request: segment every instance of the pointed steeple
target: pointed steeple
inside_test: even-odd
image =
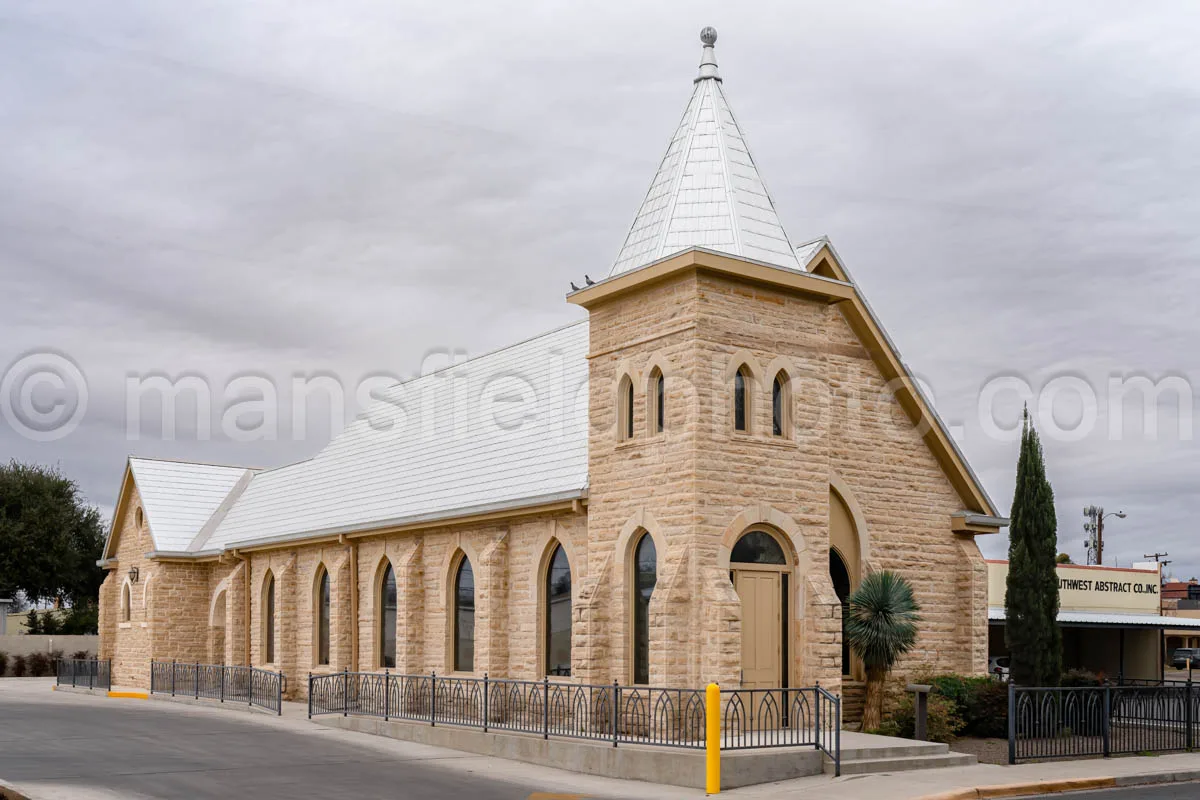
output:
[[[622,274],[694,246],[797,270],[802,269],[780,222],[772,200],[758,172],[741,131],[725,97],[715,58],[716,29],[707,26],[701,32],[702,58],[692,97],[609,275]]]

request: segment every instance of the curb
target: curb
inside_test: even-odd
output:
[[[143,700],[149,699],[149,693],[145,691],[118,691],[99,689],[89,689],[85,687],[80,687],[58,686],[51,686],[51,691],[62,691],[68,693],[82,694],[93,696],[105,696],[111,698],[140,699]]]
[[[1200,769],[1168,772],[1136,774],[1114,777],[1077,778],[982,786],[950,790],[923,796],[917,800],[989,800],[993,798],[1007,798],[1113,788],[1200,781]]]

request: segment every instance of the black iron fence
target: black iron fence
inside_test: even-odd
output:
[[[111,690],[111,661],[106,659],[77,659],[59,658],[56,665],[57,684],[64,686],[69,685],[76,688],[85,687],[92,689]]]
[[[151,693],[215,700],[221,702],[242,703],[282,714],[282,695],[286,690],[286,677],[281,673],[245,666],[217,665],[194,663],[151,661]]]
[[[1150,752],[1185,751],[1200,745],[1200,694],[1192,683],[1175,684],[1056,688],[1009,686],[1009,763],[1037,759],[1062,759]]]
[[[309,676],[309,716],[336,714],[403,720],[541,735],[606,741],[615,746],[624,743],[703,749],[706,743],[705,690],[559,682],[439,676],[435,675],[347,672]],[[837,764],[840,750],[840,700],[820,687],[777,690],[741,690],[722,693],[723,717],[722,746],[731,749],[759,747],[812,746],[825,751]]]

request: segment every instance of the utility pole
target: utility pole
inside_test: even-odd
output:
[[[1161,553],[1157,553],[1151,554],[1144,554],[1142,558],[1149,559],[1153,558],[1156,563],[1160,563],[1160,559],[1170,554],[1165,552]]]
[[[1085,543],[1087,551],[1089,564],[1102,565],[1103,561],[1103,524],[1106,517],[1115,516],[1123,520],[1127,515],[1122,511],[1105,513],[1103,507],[1091,505],[1083,509],[1084,516],[1087,520],[1084,524],[1084,530],[1089,535]]]

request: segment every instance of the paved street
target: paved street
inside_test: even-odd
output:
[[[459,800],[525,800],[536,793],[575,794],[588,779],[572,774],[329,729],[298,720],[278,719],[227,709],[202,709],[156,701],[104,699],[52,691],[47,681],[9,681],[0,682],[0,779],[37,798],[217,798],[244,797],[256,800],[292,800],[302,797],[407,798]],[[659,787],[613,782],[619,791],[596,793],[594,784],[588,786],[588,796],[662,797]]]

